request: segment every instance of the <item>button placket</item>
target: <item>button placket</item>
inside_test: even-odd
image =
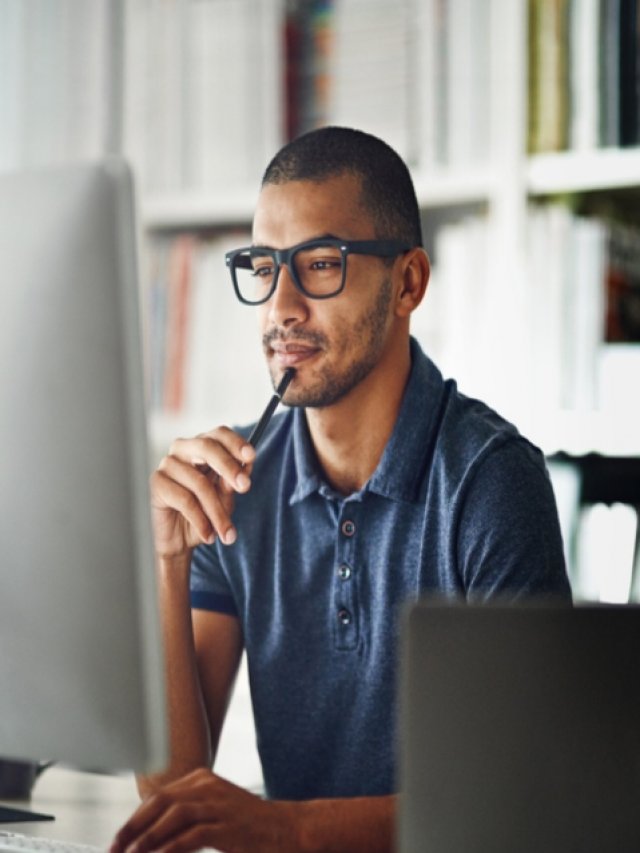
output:
[[[355,578],[357,533],[357,520],[354,513],[354,505],[347,502],[342,507],[338,527],[338,537],[336,553],[336,568],[334,574],[333,618],[335,648],[342,650],[353,650],[357,648],[358,638],[358,613]]]

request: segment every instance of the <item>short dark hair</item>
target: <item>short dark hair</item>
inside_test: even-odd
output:
[[[285,145],[274,157],[265,170],[262,185],[284,183],[297,180],[321,181],[344,174],[353,174],[361,179],[363,205],[371,214],[378,238],[392,238],[407,242],[411,247],[423,245],[420,212],[409,169],[395,150],[382,140],[366,132],[345,127],[327,126],[305,133]]]

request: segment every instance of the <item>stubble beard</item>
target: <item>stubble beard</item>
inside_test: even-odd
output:
[[[335,404],[366,378],[379,361],[385,344],[385,331],[392,294],[392,284],[390,276],[382,281],[376,300],[370,308],[347,333],[349,337],[346,348],[355,350],[357,355],[354,361],[341,371],[329,364],[322,369],[313,383],[297,390],[294,382],[288,390],[284,404],[291,407],[324,408]],[[329,345],[327,338],[321,333],[300,331],[296,333],[295,340],[321,347],[327,353]],[[264,335],[263,344],[266,352],[269,344],[279,336],[272,333]]]

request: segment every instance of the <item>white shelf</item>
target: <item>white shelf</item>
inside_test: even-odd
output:
[[[151,195],[142,199],[141,214],[144,227],[149,230],[161,230],[190,228],[225,227],[231,225],[246,225],[251,222],[259,188],[240,187],[235,190],[230,188],[218,192],[202,193],[181,192]],[[441,173],[430,175],[416,173],[414,177],[417,196],[421,208],[430,209],[467,204],[484,203],[490,199],[494,186],[493,178],[488,168],[458,172],[451,174]]]
[[[628,149],[603,149],[586,152],[564,152],[536,155],[530,158],[527,165],[527,188],[530,194],[541,195],[558,193],[640,187],[640,148]]]
[[[421,208],[426,210],[465,204],[483,203],[490,201],[495,190],[495,180],[492,172],[488,167],[475,169],[456,169],[455,173],[442,172],[430,174],[420,171],[414,172],[413,176],[417,197]]]
[[[537,428],[528,429],[528,437],[548,455],[561,451],[576,455],[595,453],[614,457],[637,456],[640,451],[638,435],[638,413],[633,414],[629,412],[617,417],[612,412],[594,411],[590,412],[562,411],[549,416],[544,423],[540,423]]]
[[[214,227],[222,227],[237,224],[245,225],[251,222],[258,193],[257,187],[249,188],[240,187],[236,189],[229,188],[218,192],[202,193],[172,193],[152,195],[142,199],[141,212],[143,225],[150,230]]]

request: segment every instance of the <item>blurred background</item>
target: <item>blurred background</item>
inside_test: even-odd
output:
[[[562,523],[575,600],[624,602],[639,600],[638,511],[640,504],[640,46],[637,0],[0,0],[0,170],[15,170],[121,153],[134,167],[140,218],[140,259],[151,444],[157,460],[176,435],[255,420],[271,392],[261,353],[254,314],[236,301],[224,264],[224,252],[249,241],[252,212],[263,168],[282,142],[324,123],[356,126],[385,138],[406,159],[414,175],[433,272],[427,296],[414,318],[413,332],[446,376],[455,376],[463,393],[480,397],[509,418],[548,456]],[[251,718],[245,682],[241,680],[223,742],[221,768],[244,785],[259,784],[259,768],[251,750],[238,762]]]

